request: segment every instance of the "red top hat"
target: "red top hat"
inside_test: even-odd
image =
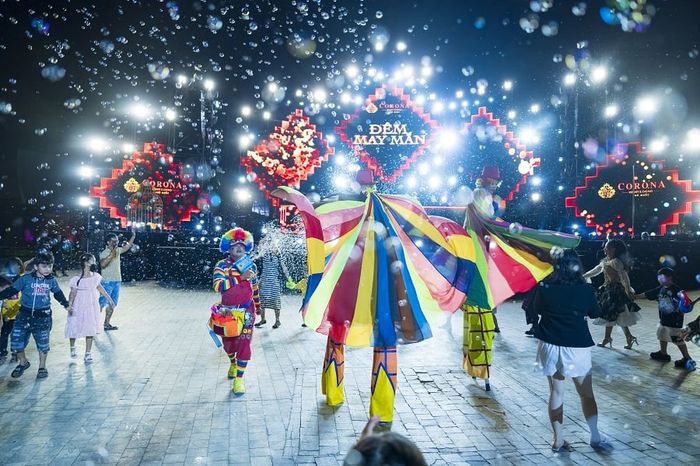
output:
[[[500,181],[501,180],[499,168],[496,166],[488,165],[483,167],[482,172],[480,178],[488,178]]]
[[[375,184],[373,173],[370,169],[365,169],[359,171],[356,176],[356,179],[359,184],[363,186],[369,186]]]

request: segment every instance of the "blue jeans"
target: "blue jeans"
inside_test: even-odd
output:
[[[30,335],[33,335],[39,352],[44,353],[48,353],[50,349],[49,340],[52,324],[52,315],[50,309],[32,311],[30,308],[21,307],[17,315],[11,334],[11,350],[14,352],[24,351],[29,342]]]
[[[121,282],[115,281],[108,281],[102,280],[101,284],[107,293],[112,299],[115,305],[118,304],[120,289]],[[107,307],[108,303],[107,299],[100,295],[99,302],[100,307]]]

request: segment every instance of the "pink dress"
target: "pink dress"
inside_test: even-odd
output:
[[[76,290],[76,295],[73,304],[73,310],[72,315],[68,315],[65,328],[65,338],[78,338],[94,336],[101,332],[103,326],[103,322],[98,301],[99,295],[97,287],[103,277],[97,273],[93,273],[92,277],[83,277],[81,280],[79,276],[72,277],[69,283],[71,290]]]

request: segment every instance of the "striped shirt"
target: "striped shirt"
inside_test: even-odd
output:
[[[213,276],[213,290],[218,293],[222,294],[226,291],[244,281],[241,277],[241,273],[233,266],[234,262],[228,257],[217,262],[214,269]],[[254,263],[252,270],[255,274],[254,278],[250,281],[253,292],[253,300],[256,309],[260,309],[259,285],[257,275],[257,268]]]
[[[275,299],[279,299],[282,290],[281,277],[287,275],[284,265],[277,254],[268,253],[262,256],[262,273],[260,279],[260,293],[264,298]]]

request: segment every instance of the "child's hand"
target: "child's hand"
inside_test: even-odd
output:
[[[251,270],[247,270],[242,276],[243,279],[249,281],[255,278],[255,273]]]

